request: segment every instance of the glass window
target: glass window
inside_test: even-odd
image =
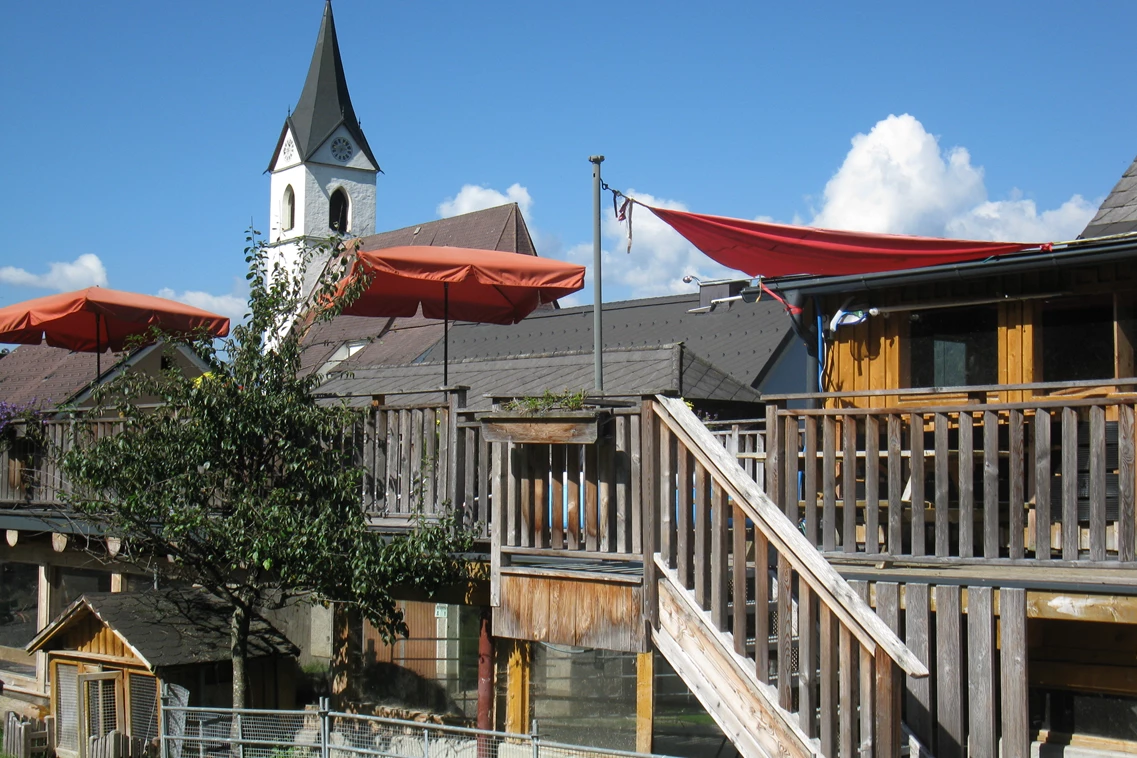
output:
[[[35,636],[37,629],[38,589],[39,574],[37,565],[5,562],[0,564],[0,646],[22,648]]]
[[[1042,315],[1042,381],[1052,382],[1109,379],[1114,378],[1114,341],[1112,304],[1107,297],[1105,305],[1083,301],[1046,303]]]
[[[995,384],[998,380],[998,314],[997,307],[984,307],[934,310],[912,313],[910,317],[910,374],[912,387],[946,387]]]
[[[58,605],[54,612],[59,613],[82,595],[91,592],[109,592],[111,588],[111,578],[110,573],[79,569],[59,569]]]

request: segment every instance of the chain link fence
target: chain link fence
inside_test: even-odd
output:
[[[513,734],[328,711],[326,707],[292,711],[188,707],[167,705],[163,710],[161,740],[162,758],[367,758],[374,755],[389,758],[648,758],[642,754],[541,740],[537,735]]]

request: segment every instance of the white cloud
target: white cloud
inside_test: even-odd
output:
[[[234,325],[242,320],[247,310],[247,303],[246,298],[233,294],[216,295],[202,291],[187,291],[177,292],[170,288],[162,288],[157,294],[161,297],[188,304],[229,318]]]
[[[964,238],[1041,242],[1071,239],[1080,233],[1097,208],[1077,194],[1058,208],[1039,212],[1034,201],[1017,197],[997,201],[988,200],[982,167],[972,165],[970,153],[963,146],[942,150],[936,137],[928,133],[916,117],[891,115],[876,124],[868,134],[859,134],[852,138],[852,146],[843,163],[824,189],[822,206],[810,222],[812,226],[873,232]]]
[[[445,218],[499,206],[508,203],[517,203],[526,217],[533,202],[527,188],[515,182],[503,193],[491,188],[470,184],[464,185],[455,197],[446,199],[438,205],[437,212],[440,217]]]
[[[697,284],[681,281],[687,274],[704,280],[744,276],[715,262],[701,253],[683,237],[645,208],[639,207],[632,212],[632,252],[627,252],[627,225],[617,220],[613,211],[605,210],[601,229],[606,242],[601,255],[605,301],[668,295],[697,290]],[[564,258],[589,268],[587,278],[589,290],[592,285],[593,246],[587,242],[570,248]],[[670,209],[687,210],[681,202],[629,190],[627,194],[648,205]],[[578,304],[593,301],[590,294]]]
[[[11,266],[0,267],[0,283],[12,285],[34,287],[65,291],[80,289],[92,286],[107,286],[106,269],[97,255],[88,253],[81,255],[72,262],[58,262],[50,263],[48,273],[39,275],[33,274],[24,269]]]

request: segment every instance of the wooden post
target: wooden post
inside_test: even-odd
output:
[[[491,632],[492,622],[490,609],[483,609],[480,617],[478,659],[478,674],[476,728],[483,730],[492,730],[494,726],[493,719],[494,684],[494,646]]]
[[[651,753],[653,745],[654,674],[654,653],[650,651],[637,654],[636,668],[637,677],[636,751],[640,753]]]
[[[530,683],[531,651],[529,641],[509,640],[508,645],[506,696],[506,714],[504,727],[506,732],[520,734],[529,732],[530,720]]]
[[[465,451],[465,435],[460,433],[458,426],[459,410],[466,408],[468,386],[456,386],[448,389],[449,397],[448,427],[450,444],[449,449],[449,457],[446,463],[448,476],[446,496],[455,512],[462,514],[464,523],[465,510],[464,493],[466,456]],[[402,486],[408,486],[406,482]]]
[[[644,580],[644,618],[650,627],[658,626],[658,589],[655,573],[654,555],[658,549],[658,522],[659,512],[657,492],[659,484],[658,425],[652,399],[645,399],[641,406],[640,419],[642,461],[641,465],[642,483],[641,487],[642,503],[632,505],[642,510],[642,530],[641,541],[644,558],[643,562]]]
[[[995,649],[992,587],[970,587],[968,591],[967,635],[967,658],[968,674],[967,679],[969,712],[967,734],[969,755],[997,755],[996,709],[995,688],[996,682],[994,664]]]
[[[937,691],[936,695],[937,715],[936,755],[945,758],[964,755],[966,751],[964,728],[964,674],[963,670],[961,592],[960,586],[938,585],[936,589],[936,629]]]

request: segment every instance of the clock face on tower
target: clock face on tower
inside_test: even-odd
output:
[[[331,142],[331,151],[333,158],[341,162],[345,162],[351,158],[353,152],[353,148],[350,142],[346,138],[338,137]]]
[[[289,162],[292,160],[295,154],[295,146],[290,136],[285,142],[282,149],[282,156],[285,162]]]

